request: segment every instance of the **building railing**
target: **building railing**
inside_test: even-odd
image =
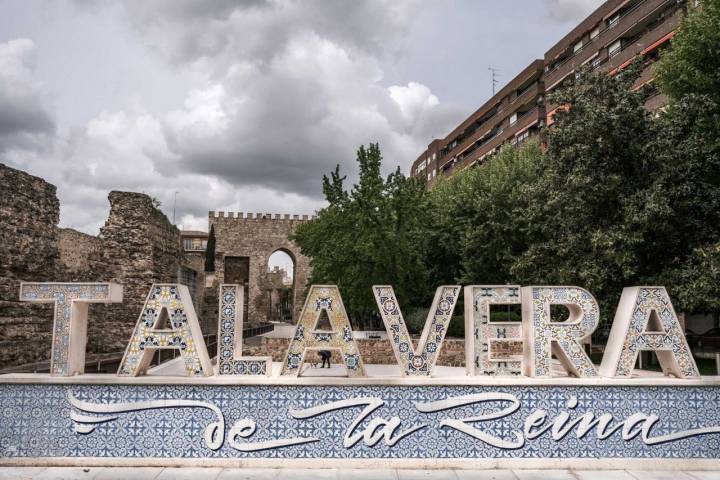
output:
[[[498,125],[502,125],[509,117],[514,108],[541,94],[542,83],[536,82],[534,85],[527,89],[501,109],[494,115],[486,120],[476,131],[487,131]],[[449,158],[451,159],[440,165],[441,169],[455,158],[461,155],[467,155],[465,149],[476,149],[471,145],[483,137],[476,135],[471,135],[440,159]]]
[[[616,54],[612,56],[608,56],[607,63],[603,65],[603,69],[610,71],[621,66],[635,57],[641,54],[642,51],[657,41],[677,28],[680,22],[682,15],[681,11],[676,11],[673,15],[646,32],[641,36],[642,41],[636,41],[624,47]]]
[[[643,50],[662,38],[677,28],[683,15],[682,11],[678,9],[670,16],[662,22],[646,32],[641,36],[642,42],[635,42],[624,47],[615,56],[609,56],[607,51],[601,51],[599,54],[593,69],[600,69],[603,71],[612,71],[640,54]],[[547,112],[551,114],[559,105],[552,103],[547,103]]]
[[[518,132],[529,126],[535,121],[540,121],[540,108],[536,106],[532,109],[526,112],[514,123],[500,130],[480,144],[470,150],[450,168],[456,168],[455,164],[464,167],[467,163],[472,163],[482,156],[509,140]],[[471,157],[478,157],[469,162],[466,160]]]
[[[678,3],[677,0],[643,0],[623,14],[614,26],[608,26],[600,31],[597,36],[567,58],[545,73],[545,84],[550,88],[554,87],[557,83],[595,54],[598,50],[606,47],[623,36],[627,30],[658,10]]]

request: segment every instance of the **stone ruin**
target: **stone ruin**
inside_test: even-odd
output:
[[[59,204],[55,187],[42,179],[0,164],[0,311],[0,368],[47,361],[51,343],[52,305],[32,304],[18,301],[20,281],[113,281],[124,286],[123,304],[91,306],[87,348],[89,356],[122,352],[131,333],[151,284],[155,282],[176,282],[180,271],[186,267],[180,241],[180,231],[154,206],[151,198],[145,194],[114,191],[109,193],[110,213],[97,238],[68,228],[59,228]],[[117,333],[109,337],[98,335],[101,329]],[[203,299],[202,284],[195,293],[197,298]]]

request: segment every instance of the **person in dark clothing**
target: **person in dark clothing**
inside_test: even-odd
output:
[[[327,363],[327,368],[330,368],[330,359],[332,354],[329,350],[325,350],[318,351],[322,361],[322,362],[321,368],[324,368],[326,363]]]

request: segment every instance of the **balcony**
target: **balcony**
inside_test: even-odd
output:
[[[605,71],[613,71],[618,68],[622,68],[630,64],[637,57],[643,53],[646,49],[662,39],[677,28],[682,18],[683,14],[681,10],[676,10],[673,14],[650,30],[643,33],[638,39],[624,47],[619,53],[609,58],[601,67]]]
[[[596,68],[602,71],[608,72],[612,72],[618,68],[623,68],[632,62],[634,58],[644,53],[646,49],[662,39],[676,29],[683,17],[683,13],[681,9],[677,9],[673,14],[650,30],[643,32],[637,40],[626,46],[613,56],[609,56],[606,48],[599,52],[598,57],[592,61],[597,61]],[[635,86],[646,83],[650,80],[648,76],[652,77],[652,68],[647,68],[642,74]],[[552,113],[556,109],[557,105],[548,103],[546,108],[548,113]],[[625,32],[629,31],[632,25],[628,25],[628,28],[622,28]],[[621,19],[619,26],[623,27],[624,24]]]
[[[677,0],[643,0],[624,14],[614,26],[604,29],[592,40],[556,67],[545,74],[545,83],[549,89],[553,88],[566,77],[590,59],[598,52],[623,36],[632,27],[644,21],[653,13],[677,3]]]
[[[544,119],[544,109],[539,107],[535,107],[517,119],[515,123],[511,125],[506,125],[503,129],[481,144],[466,153],[463,159],[457,162],[457,165],[452,168],[464,168],[478,160],[482,156],[513,138],[517,133],[530,126],[534,123]]]
[[[476,129],[475,134],[471,135],[445,155],[446,160],[441,166],[441,168],[454,159],[463,155],[467,156],[476,149],[473,145],[496,126],[506,123],[506,120],[513,111],[531,101],[544,93],[543,83],[537,83],[527,89],[520,95],[501,109],[494,115],[486,120],[480,127]],[[519,123],[520,119],[513,126],[513,127]],[[507,131],[507,124],[505,128]]]

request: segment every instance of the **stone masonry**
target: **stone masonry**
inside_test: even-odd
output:
[[[19,286],[21,281],[42,281],[55,278],[59,256],[56,226],[59,220],[59,204],[56,194],[56,188],[42,179],[0,164],[0,366],[27,363],[50,356],[53,307],[49,305],[22,303],[18,301]]]
[[[121,352],[125,348],[152,282],[178,282],[178,274],[185,261],[181,247],[179,230],[154,205],[149,195],[128,192],[113,192],[109,193],[110,213],[97,238],[71,229],[58,228],[59,204],[55,186],[41,179],[0,163],[0,368],[45,361],[50,357],[53,309],[51,304],[34,304],[17,301],[20,281],[57,281],[61,282],[114,281],[124,286],[124,303],[111,305],[90,305],[87,353]]]
[[[288,238],[300,224],[308,220],[308,216],[269,214],[252,214],[217,212],[210,211],[209,216],[209,227],[214,225],[216,240],[216,277],[220,283],[229,283],[234,281],[225,271],[229,258],[245,258],[249,262],[248,295],[248,320],[252,322],[265,321],[267,316],[267,294],[261,286],[268,283],[263,280],[268,273],[268,261],[271,254],[278,250],[285,251],[294,261],[293,304],[293,323],[297,321],[305,298],[306,286],[310,273],[310,259],[300,253],[300,248]]]
[[[101,238],[86,234],[70,228],[58,228],[57,232],[59,255],[59,266],[61,270],[62,281],[96,281],[95,273],[100,269],[104,269],[104,265],[98,263],[101,257],[102,243]]]
[[[177,281],[179,269],[183,258],[179,231],[160,210],[154,207],[150,197],[140,193],[112,191],[109,195],[110,211],[107,221],[100,230],[99,238],[102,245],[99,262],[104,266],[104,272],[96,277],[100,280],[117,282],[123,286],[124,300],[122,304],[100,306],[105,312],[101,320],[94,322],[89,329],[88,349],[99,348],[104,352],[124,350],[151,286],[154,283],[173,283]],[[101,328],[114,333],[110,336],[106,335],[100,337],[98,333]]]

